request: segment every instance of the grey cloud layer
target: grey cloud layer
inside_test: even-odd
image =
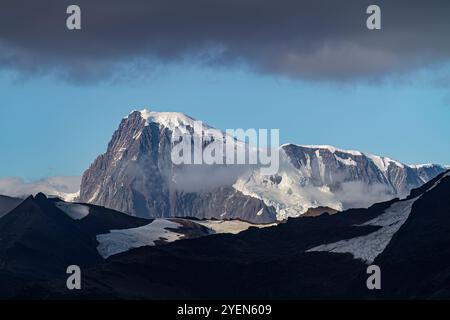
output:
[[[338,1],[310,0],[190,0],[79,0],[75,1],[57,0],[2,0],[0,12],[0,67],[18,70],[26,74],[53,72],[78,80],[100,79],[120,72],[125,63],[134,63],[138,72],[161,62],[175,62],[186,59],[207,64],[229,65],[242,62],[259,72],[285,75],[308,79],[348,79],[377,76],[448,61],[450,57],[450,2],[437,0],[425,1],[404,0],[386,1],[345,0]],[[65,27],[66,7],[74,2],[82,8],[82,31],[68,31]],[[376,3],[382,7],[382,31],[368,31],[365,26],[367,5]]]

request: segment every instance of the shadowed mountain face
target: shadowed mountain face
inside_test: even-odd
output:
[[[0,279],[11,279],[7,282],[16,282],[7,286],[2,285],[1,294],[7,294],[16,289],[23,279],[30,281],[37,281],[50,278],[56,274],[64,274],[67,266],[74,264],[82,266],[87,266],[102,260],[95,250],[96,246],[95,239],[86,232],[81,232],[72,219],[54,207],[52,202],[47,199],[44,195],[40,194],[35,198],[29,197],[16,208],[0,219],[0,260],[2,264],[0,270]]]
[[[450,298],[450,175],[449,173],[430,191],[425,193],[414,204],[413,209],[408,219],[394,237],[383,253],[373,262],[383,269],[383,281],[387,298],[401,298],[405,297],[446,299]],[[429,188],[437,183],[433,181],[424,187]],[[413,193],[412,198],[418,195]]]
[[[166,217],[193,217],[198,218],[241,219],[257,223],[267,223],[292,217],[297,217],[307,212],[310,208],[325,207],[340,211],[350,208],[367,207],[375,203],[407,195],[411,189],[416,188],[445,170],[441,165],[408,166],[391,159],[354,151],[340,150],[330,146],[301,146],[290,144],[280,147],[280,164],[278,174],[271,176],[261,175],[258,166],[190,165],[172,165],[171,152],[177,140],[176,131],[194,133],[194,119],[181,113],[141,111],[134,112],[124,119],[110,141],[106,153],[99,156],[82,177],[80,201],[100,205],[136,216],[149,218]],[[204,123],[203,131],[210,130],[223,134]],[[204,140],[203,149],[211,142]]]
[[[6,214],[19,205],[23,200],[23,199],[14,198],[6,196],[0,195],[0,217],[4,216]]]
[[[252,228],[235,236],[227,234],[176,242],[161,247],[142,247],[111,257],[99,265],[87,268],[83,274],[83,291],[71,292],[64,289],[64,278],[31,286],[19,295],[22,297],[57,298],[77,298],[174,299],[192,298],[209,299],[221,298],[228,299],[270,299],[403,298],[450,298],[449,266],[450,256],[450,196],[450,172],[441,175],[422,187],[412,192],[409,198],[402,200],[397,199],[377,204],[367,209],[351,209],[338,214],[289,220],[275,227],[260,229]],[[369,291],[366,286],[367,275],[366,270],[371,263],[380,266],[382,291]]]
[[[103,260],[102,253],[111,250],[125,251],[132,247],[142,245],[132,243],[140,238],[136,238],[134,230],[154,224],[152,220],[137,218],[118,212],[93,205],[66,203],[58,199],[48,199],[44,194],[39,194],[35,197],[30,196],[14,209],[0,219],[0,280],[2,284],[0,288],[0,298],[13,297],[29,283],[46,281],[65,274],[68,266],[77,265],[83,268],[100,264]],[[208,235],[210,230],[193,222],[180,222],[174,221],[171,225],[176,231],[180,238],[187,238]],[[123,230],[128,237],[125,242],[114,234]],[[152,237],[159,244],[166,243],[164,238]],[[107,237],[113,234],[112,238],[103,244],[101,236]],[[171,235],[170,231],[162,230],[166,234]]]

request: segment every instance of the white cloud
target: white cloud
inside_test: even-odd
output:
[[[55,195],[64,196],[78,192],[80,188],[81,181],[81,177],[75,176],[65,177],[67,176],[58,176],[54,177],[50,177],[43,179],[29,182],[19,177],[12,177],[0,178],[0,195],[4,195],[16,197],[25,197],[30,195],[34,195],[40,192],[49,195]]]

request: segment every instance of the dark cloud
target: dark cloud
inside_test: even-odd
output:
[[[120,72],[125,64],[134,64],[137,71],[147,72],[155,64],[168,62],[189,61],[211,65],[229,65],[243,62],[258,72],[279,74],[308,79],[340,80],[380,76],[394,72],[400,72],[448,61],[450,57],[450,1],[403,0],[377,1],[353,0],[133,0],[38,0],[0,0],[0,68],[19,70],[23,74],[55,73],[73,80],[87,80],[107,78]],[[70,4],[78,4],[82,9],[82,31],[70,31],[65,28],[66,8]],[[370,31],[365,28],[366,9],[369,4],[378,4],[382,9],[382,31]]]

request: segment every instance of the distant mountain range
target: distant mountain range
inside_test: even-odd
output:
[[[329,146],[305,146],[286,144],[280,147],[280,171],[272,176],[262,176],[257,166],[244,167],[219,165],[205,166],[174,165],[171,160],[171,152],[175,142],[175,130],[192,131],[195,119],[181,113],[142,110],[133,112],[121,122],[108,146],[106,153],[100,155],[83,175],[79,201],[103,206],[136,216],[149,218],[166,217],[184,217],[230,219],[236,218],[258,223],[268,223],[302,215],[312,208],[324,207],[340,211],[350,208],[367,207],[374,203],[407,195],[411,189],[416,188],[446,170],[446,166],[434,165],[409,166],[388,158],[355,151],[342,150]],[[217,130],[204,123],[204,129]]]
[[[396,199],[376,204],[367,209],[350,209],[334,215],[323,214],[315,217],[291,218],[280,224],[260,229],[252,228],[237,234],[214,234],[211,229],[194,220],[144,220],[92,205],[66,203],[40,195],[29,198],[0,219],[0,260],[2,264],[0,271],[0,297],[38,299],[307,299],[435,299],[450,298],[450,199],[450,170],[413,191],[404,200]],[[80,265],[83,271],[82,290],[68,291],[65,285],[66,278],[65,267],[70,264]],[[381,268],[381,290],[367,290],[367,268],[371,263]],[[176,241],[183,232],[189,240]],[[132,243],[142,244],[133,249]]]

